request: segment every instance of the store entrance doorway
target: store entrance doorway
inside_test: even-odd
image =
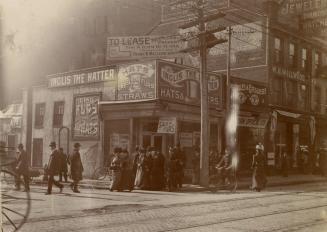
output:
[[[146,149],[146,148],[151,146],[156,148],[156,150],[161,151],[164,155],[165,153],[165,143],[166,145],[165,137],[164,135],[156,133],[143,133],[142,138],[142,139],[141,143],[142,147]]]

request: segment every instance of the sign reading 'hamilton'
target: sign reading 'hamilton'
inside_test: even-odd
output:
[[[98,69],[94,69],[82,70],[70,73],[65,73],[53,75],[48,76],[48,87],[50,88],[61,87],[65,87],[84,84],[94,83],[99,82],[110,81],[115,79],[115,68],[113,67],[104,67],[106,68]]]

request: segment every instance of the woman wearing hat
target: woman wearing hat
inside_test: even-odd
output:
[[[253,156],[252,169],[253,169],[252,182],[252,189],[257,191],[258,192],[259,192],[265,187],[267,180],[266,181],[265,170],[265,159],[262,148],[261,146],[257,145],[256,148],[256,152]]]
[[[73,182],[71,185],[73,192],[80,193],[80,192],[78,189],[78,184],[81,179],[82,181],[82,173],[84,170],[81,159],[79,150],[81,146],[80,143],[75,143],[73,153],[70,158],[71,170],[71,177],[73,181]]]

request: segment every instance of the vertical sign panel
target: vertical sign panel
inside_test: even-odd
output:
[[[74,97],[73,112],[73,127],[72,125],[73,139],[76,140],[99,140],[99,132],[100,128],[99,124],[98,103],[100,100],[101,95],[99,94],[92,94],[78,95]]]

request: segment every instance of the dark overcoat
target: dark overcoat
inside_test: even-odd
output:
[[[74,181],[78,181],[82,180],[82,173],[84,170],[83,165],[82,163],[80,154],[78,150],[74,150],[72,155],[70,156],[71,172],[71,177]]]
[[[265,158],[263,154],[262,153],[258,153],[253,155],[253,159],[252,166],[253,170],[252,183],[252,188],[255,189],[260,190],[264,188],[265,188],[267,181],[265,173]]]
[[[51,175],[57,175],[59,174],[60,166],[60,156],[59,151],[55,149],[55,150],[52,151],[49,158],[48,167],[48,174]]]
[[[16,170],[18,174],[27,175],[29,174],[29,168],[27,155],[26,151],[22,150],[23,151],[20,151],[18,156]]]
[[[60,171],[62,172],[66,172],[68,171],[68,167],[67,163],[68,159],[66,154],[62,152],[58,152],[60,153]]]

